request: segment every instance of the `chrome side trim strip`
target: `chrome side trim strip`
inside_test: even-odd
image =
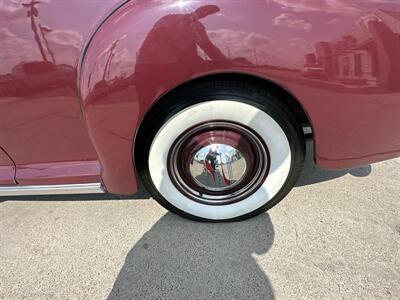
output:
[[[48,185],[26,186],[0,186],[0,196],[17,196],[40,195],[48,195],[71,194],[88,194],[105,193],[101,183],[89,183],[85,184],[76,184],[54,185]]]

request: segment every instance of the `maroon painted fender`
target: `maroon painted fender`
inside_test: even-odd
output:
[[[8,156],[0,156],[0,170],[6,166],[9,174],[0,178],[0,184],[46,184],[96,182],[102,180],[108,191],[121,194],[134,193],[137,189],[135,169],[132,151],[137,130],[146,113],[163,95],[191,80],[217,74],[239,74],[264,80],[288,92],[302,106],[312,128],[315,142],[315,158],[318,165],[328,168],[344,168],[400,156],[400,3],[394,0],[310,1],[272,0],[268,1],[192,0],[171,1],[141,0],[132,1],[110,0],[93,1],[79,0],[54,0],[36,4],[30,0],[12,1],[0,0],[0,146]],[[193,13],[196,9],[209,4],[217,5],[218,10],[202,9],[203,18]]]
[[[377,10],[377,4],[370,3],[364,7],[343,4],[343,8],[312,4],[297,4],[287,1],[252,1],[175,1],[155,2],[149,1],[130,2],[117,11],[103,24],[91,42],[82,65],[80,87],[85,115],[92,140],[103,166],[103,179],[110,191],[119,192],[134,191],[132,184],[135,178],[132,157],[133,138],[140,122],[151,105],[162,95],[191,79],[218,73],[242,73],[272,81],[290,91],[300,102],[309,116],[315,138],[316,160],[320,166],[330,168],[342,168],[397,156],[400,150],[400,99],[399,95],[400,61],[399,30],[400,20],[398,12]],[[197,8],[210,3],[217,5],[221,12],[202,19],[200,30],[191,28],[190,14]],[[194,59],[184,53],[191,52],[191,34],[201,35],[197,47],[199,59]],[[391,3],[392,10],[400,10],[400,5]]]

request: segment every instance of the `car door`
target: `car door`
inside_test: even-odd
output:
[[[0,14],[0,143],[12,157],[16,167],[16,180],[20,185],[98,182],[100,169],[96,153],[91,143],[81,111],[77,82],[77,74],[80,56],[86,40],[90,37],[90,32],[107,12],[111,8],[121,0],[103,1],[16,1],[0,0],[0,9],[6,9],[7,14]],[[9,169],[11,164],[3,154],[1,162]],[[3,175],[4,179],[10,175]]]

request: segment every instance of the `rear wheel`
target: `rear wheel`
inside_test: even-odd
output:
[[[305,148],[301,127],[294,114],[278,99],[264,90],[249,84],[225,81],[206,83],[185,88],[171,95],[160,104],[143,123],[138,138],[141,142],[136,148],[135,155],[144,185],[158,202],[168,209],[182,216],[201,221],[233,221],[249,218],[267,210],[283,199],[296,182],[303,165]]]

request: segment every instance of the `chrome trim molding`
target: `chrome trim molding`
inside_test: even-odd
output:
[[[87,194],[106,193],[101,183],[87,183],[85,184],[76,184],[54,185],[48,185],[26,186],[0,186],[0,196],[17,196],[40,195],[48,195],[71,194]]]

